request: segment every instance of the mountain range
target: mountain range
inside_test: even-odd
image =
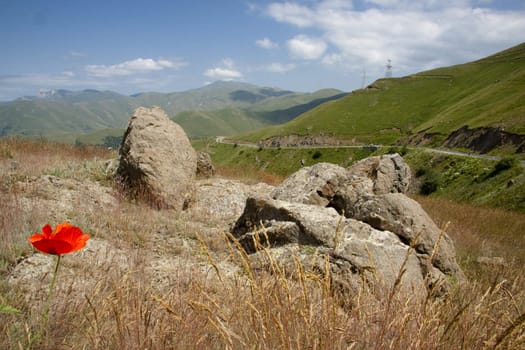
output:
[[[8,102],[0,103],[0,137],[11,135],[41,136],[49,138],[59,138],[71,141],[88,139],[93,134],[99,139],[105,135],[121,134],[126,125],[133,110],[139,106],[160,106],[178,123],[183,127],[188,135],[193,138],[216,135],[228,135],[288,121],[319,104],[344,96],[344,92],[333,89],[326,89],[311,93],[303,93],[265,87],[244,83],[219,81],[200,88],[182,92],[168,93],[147,92],[128,96],[109,91],[87,90],[80,91],[58,90],[44,91],[38,96],[27,96]]]

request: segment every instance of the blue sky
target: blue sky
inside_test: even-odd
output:
[[[391,60],[393,77],[402,76],[428,69],[475,60],[525,41],[525,0],[298,0],[294,1],[222,0],[123,1],[109,0],[0,0],[0,102],[26,95],[36,95],[42,89],[88,89],[111,90],[125,94],[149,91],[172,92],[197,88],[217,80],[235,80],[265,86],[308,92],[324,88],[335,88],[351,91],[384,76],[387,59]]]

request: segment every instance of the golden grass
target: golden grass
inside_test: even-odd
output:
[[[239,180],[244,182],[248,184],[254,184],[259,182],[263,182],[272,185],[276,185],[282,182],[285,178],[284,176],[265,172],[250,168],[239,168],[233,167],[217,166],[216,169],[217,176]]]
[[[93,277],[98,281],[79,290],[66,284],[57,289],[48,321],[47,332],[40,342],[31,345],[36,349],[525,349],[525,283],[521,265],[523,250],[518,250],[525,240],[519,229],[524,217],[518,214],[471,207],[427,198],[420,201],[438,223],[451,222],[448,230],[462,256],[461,263],[471,277],[470,283],[453,288],[447,297],[418,300],[397,288],[372,295],[364,292],[345,297],[333,292],[330,270],[320,254],[321,270],[312,270],[302,264],[299,256],[293,255],[294,266],[283,266],[267,248],[256,242],[265,269],[249,257],[231,236],[198,230],[196,223],[204,223],[207,218],[196,218],[193,224],[167,211],[157,211],[145,206],[121,200],[114,209],[78,216],[81,225],[96,237],[103,238],[127,252],[129,268],[124,270],[110,264],[98,269],[91,262],[75,267],[77,272],[59,271],[59,282]],[[4,265],[0,272],[0,349],[25,349],[30,345],[32,336],[38,329],[45,296],[36,295],[29,303],[23,290],[12,289],[5,279],[18,260],[32,253],[27,237],[46,222],[46,212],[22,212],[18,199],[24,194],[11,191],[13,179],[35,176],[57,168],[64,169],[62,176],[75,176],[84,168],[83,178],[91,178],[100,172],[100,163],[92,168],[85,166],[98,158],[112,158],[113,154],[98,150],[89,151],[51,145],[36,145],[0,140],[0,221],[0,258]],[[147,270],[149,258],[158,254],[168,257],[184,255],[189,265],[170,276],[169,287],[154,283]],[[503,272],[499,266],[473,264],[469,256],[497,256],[505,254],[507,264]],[[191,246],[183,252],[171,243],[170,239],[188,240]],[[15,173],[6,166],[12,159],[20,164]],[[218,261],[227,261],[235,270],[227,269]]]
[[[464,264],[471,266],[476,263],[478,257],[495,257],[504,258],[506,265],[521,266],[525,263],[525,214],[487,207],[476,207],[466,204],[456,203],[448,200],[425,197],[417,197],[416,199],[430,215],[438,225],[442,226],[445,222],[450,222],[448,232],[453,238],[456,244],[459,255]]]

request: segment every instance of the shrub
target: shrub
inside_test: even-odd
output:
[[[317,150],[313,153],[312,158],[313,159],[317,159],[321,157],[322,155],[321,151]]]
[[[518,164],[518,160],[516,158],[512,157],[504,157],[495,164],[494,169],[490,175],[493,176],[497,175],[501,172],[512,168]]]
[[[418,168],[415,173],[416,178],[422,177],[423,176],[427,173],[427,169],[423,167],[419,168]]]
[[[425,177],[421,184],[420,189],[420,194],[425,195],[429,195],[437,191],[441,182],[441,178],[440,177],[437,173],[433,172],[427,172]]]

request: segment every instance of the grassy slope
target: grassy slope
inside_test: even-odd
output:
[[[258,120],[243,110],[231,107],[227,107],[220,110],[210,111],[186,111],[179,113],[172,118],[177,124],[181,125],[190,138],[211,136],[218,135],[232,135],[237,133],[255,129],[268,125]]]
[[[19,101],[9,104],[4,104],[0,110],[0,136],[2,128],[6,134],[21,134],[30,135],[39,134],[44,135],[58,133],[72,133],[87,132],[99,129],[119,127],[124,127],[131,112],[137,106],[130,100],[124,97],[118,99],[110,99],[106,100],[77,102],[40,100],[30,101]]]
[[[345,139],[355,139],[361,142],[390,144],[415,132],[425,131],[445,135],[466,124],[471,127],[486,126],[503,126],[508,132],[525,134],[525,43],[476,62],[438,69],[400,78],[378,80],[367,89],[355,91],[342,99],[324,104],[303,114],[285,125],[268,128],[242,137],[251,141],[276,135],[329,133]]]
[[[520,212],[525,212],[525,170],[517,163],[508,169],[496,172],[495,168],[498,162],[491,160],[440,154],[421,150],[409,150],[404,158],[416,176],[415,183],[421,183],[431,179],[437,186],[436,191],[430,195],[434,198],[440,198],[473,205],[504,209]],[[217,144],[212,141],[201,140],[193,143],[196,149],[207,151],[211,156],[214,164],[220,168],[228,168],[243,177],[248,176],[259,176],[261,180],[275,176],[282,179],[301,168],[301,159],[306,167],[319,162],[329,162],[346,167],[350,166],[353,162],[371,155],[376,155],[384,153],[403,152],[403,148],[384,148],[374,152],[365,149],[355,148],[321,148],[317,149],[309,148],[282,149],[274,148],[253,148],[224,144]]]

